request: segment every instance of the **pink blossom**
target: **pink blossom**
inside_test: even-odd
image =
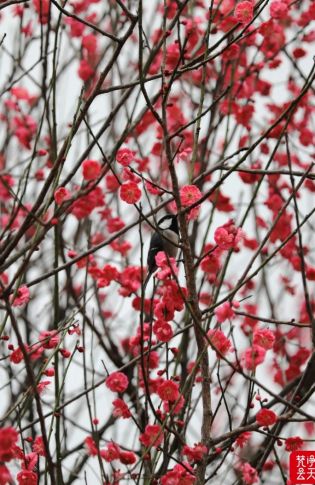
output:
[[[0,461],[7,462],[14,458],[14,448],[18,439],[18,434],[14,427],[4,427],[0,429]]]
[[[43,348],[48,349],[56,348],[59,343],[60,339],[58,332],[56,330],[52,330],[50,331],[44,331],[40,333],[39,338],[40,344],[41,344]]]
[[[10,191],[9,189],[15,184],[14,179],[11,175],[7,174],[0,176],[0,201],[4,202],[8,201],[11,197]]]
[[[98,449],[95,442],[91,436],[87,436],[84,441],[87,451],[87,453],[91,456],[96,456],[98,453]]]
[[[167,472],[161,479],[161,485],[194,485],[196,482],[196,478],[194,474],[193,470],[188,463],[184,463],[185,467],[180,464],[175,465],[173,469]]]
[[[276,1],[271,2],[270,7],[270,14],[272,18],[276,19],[280,19],[286,16],[288,12],[288,8],[287,4],[282,1],[280,1],[276,0]]]
[[[201,209],[201,205],[194,207],[191,209],[189,211],[186,216],[187,217],[187,221],[195,220],[198,219]]]
[[[262,347],[258,345],[253,345],[253,346],[246,349],[244,355],[245,365],[246,369],[251,370],[255,370],[256,367],[263,362],[265,358],[266,350]]]
[[[97,50],[97,37],[93,34],[89,34],[82,37],[82,48],[86,50],[89,54],[95,54]]]
[[[10,355],[10,362],[15,363],[13,364],[17,364],[21,362],[23,362],[22,361],[24,357],[21,349],[19,348],[21,347],[17,347],[15,350],[14,349]]]
[[[17,138],[20,144],[25,148],[29,150],[31,149],[31,142],[36,132],[37,128],[37,122],[33,119],[31,115],[27,115],[25,116],[15,116],[13,119],[13,126],[14,134]]]
[[[220,358],[220,354],[226,355],[230,350],[232,345],[231,342],[220,329],[210,329],[207,334],[209,340],[216,350],[217,349],[220,353],[221,354],[217,353],[217,358]]]
[[[33,0],[33,5],[35,10],[39,17],[39,20],[41,24],[47,24],[48,22],[50,8],[50,4],[49,0]]]
[[[191,157],[192,149],[191,147],[188,147],[178,152],[177,157],[176,155],[177,162],[182,161],[188,162],[189,161]]]
[[[16,86],[16,87],[11,88],[10,93],[11,91],[12,97],[13,95],[16,99],[21,100],[29,101],[32,97],[29,92],[25,87],[20,86]]]
[[[301,450],[302,449],[304,445],[304,441],[298,436],[293,436],[295,437],[290,437],[285,440],[285,449],[286,451],[290,451]]]
[[[178,273],[178,269],[176,265],[175,258],[167,258],[165,252],[161,251],[155,256],[155,260],[157,265],[160,269],[156,275],[157,279],[161,280],[165,280],[166,278],[174,273],[176,276]]]
[[[186,445],[183,448],[183,454],[186,455],[189,462],[200,462],[208,451],[207,447],[201,443],[197,443],[199,444],[195,444],[192,448]]]
[[[122,172],[121,177],[122,181],[127,182],[134,182],[138,184],[139,183],[141,179],[133,172],[127,167],[124,167]]]
[[[235,227],[233,220],[229,220],[227,223],[219,227],[215,230],[214,237],[216,243],[221,249],[228,250],[232,249],[237,250],[238,248],[238,244],[243,237],[243,233],[241,229]]]
[[[104,196],[102,191],[100,187],[95,187],[95,188],[87,193],[88,194],[83,195],[78,199],[71,205],[71,212],[76,218],[80,220],[89,216],[96,207],[104,206]]]
[[[175,401],[179,398],[179,388],[178,384],[171,380],[165,380],[159,387],[157,392],[159,396],[162,400],[174,402]]]
[[[83,178],[86,180],[93,180],[97,178],[100,174],[102,169],[101,165],[98,161],[94,160],[85,160],[82,164],[82,168]]]
[[[253,18],[254,5],[252,1],[250,1],[244,0],[246,1],[241,1],[236,7],[234,13],[234,15],[237,21],[243,24],[246,24],[250,22]]]
[[[214,312],[218,322],[221,323],[228,319],[232,319],[235,315],[235,313],[230,302],[228,301],[222,304],[215,309]]]
[[[129,266],[124,269],[119,275],[119,282],[122,287],[119,291],[120,294],[124,296],[130,296],[130,294],[137,291],[141,285],[142,277],[142,271],[140,267],[134,266]]]
[[[62,348],[60,348],[59,351],[63,358],[69,358],[71,356],[71,352],[69,350]],[[84,348],[80,346],[77,346],[77,350],[79,351],[83,351]]]
[[[163,408],[166,413],[172,412],[172,414],[179,414],[182,409],[185,403],[185,400],[183,396],[181,394],[176,401],[177,402],[167,401],[163,401]]]
[[[175,312],[173,301],[169,298],[164,298],[156,304],[154,308],[154,314],[158,319],[162,320],[169,321],[173,320],[174,316],[174,310]]]
[[[275,340],[275,337],[274,332],[268,329],[256,329],[254,330],[253,339],[253,343],[262,347],[267,350],[272,348]]]
[[[113,401],[114,410],[113,411],[113,416],[118,417],[116,418],[122,417],[123,419],[127,419],[131,417],[131,413],[126,403],[121,399],[118,398]]]
[[[13,483],[13,480],[11,474],[9,470],[4,464],[0,464],[0,483],[3,485],[9,484]]]
[[[17,289],[16,294],[12,296],[10,300],[12,305],[12,306],[16,307],[19,306],[23,306],[30,301],[30,293],[28,288],[25,284]]]
[[[121,451],[119,447],[116,443],[112,442],[111,444],[110,442],[104,450],[101,450],[101,455],[107,462],[111,462],[119,458]]]
[[[244,463],[240,468],[242,474],[243,480],[246,485],[252,485],[258,482],[259,479],[258,476],[257,470],[254,468],[248,463]]]
[[[120,190],[120,199],[129,204],[134,204],[140,200],[142,194],[141,190],[135,182],[129,182],[121,185]]]
[[[251,435],[251,432],[243,432],[237,437],[235,441],[236,445],[240,447],[241,448],[243,448],[248,441]]]
[[[127,388],[129,384],[129,382],[127,377],[124,373],[117,371],[119,372],[114,372],[108,376],[105,382],[106,385],[111,391],[116,392],[120,392],[120,393],[124,392]]]
[[[185,207],[189,206],[196,202],[200,199],[202,195],[198,187],[194,185],[186,185],[180,189],[180,194],[181,204]]]
[[[78,72],[78,76],[85,82],[92,78],[95,72],[91,65],[89,64],[87,60],[83,59],[80,62]]]
[[[136,454],[131,451],[120,451],[119,455],[119,459],[122,464],[129,465],[133,464],[137,461],[137,457]]]
[[[42,436],[37,436],[34,441],[32,447],[32,449],[33,451],[41,456],[46,456],[46,453],[44,443]]]
[[[57,188],[54,194],[54,198],[57,205],[60,205],[71,198],[71,194],[67,188],[63,187],[58,187],[60,188]]]
[[[83,23],[78,21],[78,20],[71,18],[65,18],[64,23],[70,26],[70,36],[76,38],[81,37],[86,27]]]
[[[43,380],[37,384],[37,388],[38,394],[41,394],[46,391],[47,387],[51,384],[51,381],[47,380]]]
[[[169,342],[173,336],[173,331],[171,325],[167,322],[162,320],[158,320],[154,323],[153,328],[153,332],[157,338],[159,340],[163,342]]]
[[[30,470],[23,470],[17,474],[17,477],[18,485],[37,485],[38,483],[38,475],[34,472]]]
[[[260,409],[256,415],[256,422],[261,426],[269,426],[275,424],[277,420],[277,416],[275,412],[274,411],[269,409],[263,408],[264,409]]]
[[[129,166],[132,161],[133,161],[134,157],[134,152],[131,150],[127,148],[122,148],[118,150],[116,154],[116,161],[125,167]]]
[[[116,218],[109,218],[107,221],[107,228],[109,233],[111,234],[116,232],[124,228],[125,226],[124,220],[123,222],[122,219],[118,217],[114,217]]]
[[[163,434],[163,430],[161,426],[157,424],[155,425],[147,425],[145,428],[145,432],[140,435],[139,440],[144,446],[148,447],[152,446],[156,447],[160,445],[162,443],[164,438]]]
[[[108,174],[105,179],[105,181],[106,187],[109,192],[115,192],[119,189],[120,185],[119,180],[112,174]]]

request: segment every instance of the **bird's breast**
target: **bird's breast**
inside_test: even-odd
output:
[[[177,246],[179,242],[179,238],[177,234],[173,231],[169,230],[164,230],[162,235],[166,237],[164,238],[163,239],[163,243],[164,251],[171,257],[172,257],[176,258],[178,250]]]

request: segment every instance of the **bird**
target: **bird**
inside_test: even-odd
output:
[[[179,236],[179,230],[178,226],[177,215],[165,215],[157,222],[157,230],[153,234],[151,238],[147,258],[147,264],[148,272],[143,285],[144,289],[145,289],[150,278],[157,268],[155,257],[160,251],[163,251],[170,257],[176,258],[178,250]]]

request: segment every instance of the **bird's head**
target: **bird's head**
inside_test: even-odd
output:
[[[177,215],[164,215],[158,222],[158,227],[162,230],[171,230],[175,232],[177,235],[179,232],[178,223],[177,219]]]

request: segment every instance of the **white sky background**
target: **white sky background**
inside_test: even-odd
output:
[[[77,99],[82,85],[76,74],[77,65],[72,65],[72,76],[68,68],[59,86],[57,101],[57,113],[59,132],[66,133],[65,127],[72,120]],[[134,334],[138,323],[136,313],[134,320],[130,317],[130,301],[117,297],[117,292],[111,288],[104,291],[110,295],[104,307],[118,313],[113,323],[117,337]],[[39,331],[46,328],[51,316],[47,309],[51,304],[43,284],[41,290],[40,307],[38,297],[34,303],[30,305],[30,313],[34,325]],[[19,21],[11,16],[10,9],[6,9],[0,22],[0,38],[5,34],[4,47],[15,56],[17,52],[16,33]],[[251,193],[239,181],[238,175],[232,174],[223,185],[223,193],[231,196],[233,201],[241,200],[242,204],[239,208],[239,220],[244,212]],[[269,81],[273,82],[272,98],[277,101],[287,99],[287,94],[282,85],[292,67],[289,61],[283,63],[280,69],[266,72]],[[95,393],[95,403],[101,424],[107,420],[111,413],[111,402],[116,396],[106,391],[105,386],[101,386]],[[75,395],[82,390],[83,379],[82,368],[74,364],[81,356],[77,353],[69,370],[66,385],[69,393]],[[296,306],[296,300],[282,294],[280,300],[276,295],[278,318],[285,319],[297,318],[299,310]],[[98,126],[110,110],[108,95],[96,97],[91,110],[92,125]],[[67,408],[66,414],[89,430],[89,422],[85,398]],[[106,375],[101,361],[104,357],[102,349],[94,346],[93,341],[86,341],[88,367],[92,365],[90,352],[92,348],[96,375],[96,380]],[[134,433],[128,431],[129,422],[120,421],[120,436],[113,436],[111,427],[106,438],[115,440],[133,448]],[[84,132],[80,137],[76,137],[70,152],[64,174],[86,147],[86,138]],[[243,252],[233,256],[233,262],[229,271],[231,276],[239,273],[245,266],[251,253]],[[0,76],[1,86],[5,85],[11,62],[1,48],[0,61]],[[128,240],[135,241],[135,250],[130,253],[131,264],[139,264],[138,228],[128,232]],[[63,35],[60,51],[60,63],[72,56],[72,46],[68,46],[68,36]],[[23,62],[23,67],[26,71],[37,61],[39,52],[34,45]],[[88,483],[99,483],[94,471],[98,474],[97,459],[89,460]],[[299,202],[300,209],[304,213],[314,205],[314,199],[309,191]],[[277,265],[268,275],[275,295],[279,293],[278,283],[279,269]],[[265,129],[265,98],[255,106],[259,115],[259,128]],[[123,71],[131,58],[136,59],[137,52],[130,51],[130,47],[125,47],[120,67]],[[308,56],[298,63],[306,76],[311,68],[313,53],[310,48]],[[257,370],[257,379],[278,389],[268,378],[265,366]],[[136,210],[124,207],[123,218],[128,224],[137,217]],[[25,153],[18,153],[12,149],[9,167],[24,160]],[[26,77],[18,84],[29,88],[31,93],[37,94],[38,90],[31,79]],[[112,141],[110,133],[101,139],[105,153],[110,154]],[[71,242],[75,220],[71,215],[64,230]],[[89,432],[77,430],[70,439],[74,446]],[[229,217],[225,214],[216,212],[213,228],[225,222]],[[186,182],[186,169],[184,161],[179,163],[178,172],[182,183]],[[106,262],[111,259],[111,252],[105,248],[97,253],[98,257]],[[253,219],[244,227],[248,236],[254,237]],[[53,385],[43,399],[53,402],[54,396]],[[31,74],[34,79],[39,81],[41,68],[39,65]],[[71,349],[75,344],[75,336],[67,336],[66,341]],[[204,205],[200,216],[206,221],[209,205]],[[151,142],[143,145],[144,154],[150,156]],[[190,445],[199,440],[198,432],[192,432]],[[259,309],[259,315],[265,315],[265,304],[261,299]],[[137,78],[137,73],[128,67],[130,81]],[[89,158],[101,159],[96,148],[90,154]],[[93,316],[93,309],[97,312],[92,300],[89,304],[89,315]],[[6,409],[7,404],[4,399],[0,403],[0,413]],[[268,214],[270,220],[270,212],[262,205],[260,215]],[[246,344],[239,333],[238,345],[242,348]],[[47,269],[53,255],[47,251]],[[299,275],[292,272],[292,279],[298,281],[300,287]],[[45,244],[47,250],[51,244],[49,235]],[[199,430],[199,416],[197,412],[196,430]],[[80,41],[75,39],[72,43],[78,48]],[[34,19],[34,12],[28,12],[29,17]],[[184,282],[183,272],[181,268],[180,279]],[[133,106],[134,98],[129,100],[129,106]],[[20,174],[18,166],[12,173]],[[29,273],[32,279],[39,274],[33,274]],[[30,195],[34,187],[30,185],[29,189]],[[50,286],[54,283],[50,280],[46,283]],[[147,241],[143,252],[147,252]],[[149,232],[143,237],[148,240]],[[152,89],[159,85],[155,82]],[[117,122],[114,123],[118,134]],[[121,133],[125,126],[122,122]],[[153,3],[150,15],[154,10]],[[0,374],[1,383],[4,377]],[[119,91],[115,98],[119,99]],[[87,249],[82,245],[81,250]],[[202,130],[205,123],[201,123]],[[216,180],[215,175],[211,183]],[[310,259],[314,261],[314,254]],[[147,28],[152,28],[148,23]]]

